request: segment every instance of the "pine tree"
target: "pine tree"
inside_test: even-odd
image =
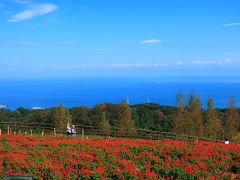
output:
[[[173,132],[180,134],[185,134],[186,128],[185,129],[186,124],[185,113],[186,115],[185,103],[183,90],[180,90],[178,94],[177,95],[176,99],[177,103],[177,110],[174,120],[173,128]]]
[[[195,98],[193,90],[190,95],[188,100],[188,104],[186,113],[185,128],[185,134],[190,135],[194,135],[195,133],[194,115],[196,114],[194,114],[195,108]]]
[[[221,122],[219,118],[216,110],[215,109],[213,100],[210,96],[208,99],[206,114],[205,132],[205,136],[208,138],[213,139],[220,139],[222,137],[221,132],[222,127],[221,126]]]
[[[196,97],[195,98],[193,91],[190,95],[188,103],[188,111],[186,117],[186,126],[188,130],[187,134],[192,135],[198,136],[202,136],[203,134],[203,115],[201,99],[199,95]]]
[[[229,139],[230,140],[236,140],[238,134],[239,122],[238,124],[239,119],[239,115],[236,107],[236,103],[234,98],[232,97],[230,97],[228,101],[228,107],[226,116],[225,125],[225,138]]]
[[[101,115],[100,123],[100,127],[101,131],[104,135],[109,135],[111,126],[110,127],[109,119],[108,119],[106,114],[104,111]]]
[[[198,95],[195,99],[194,104],[194,108],[192,113],[193,115],[193,119],[194,131],[194,135],[197,136],[203,136],[203,116],[202,105],[200,96]]]

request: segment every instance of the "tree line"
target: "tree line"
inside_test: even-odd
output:
[[[42,110],[32,110],[20,107],[13,111],[6,109],[0,109],[0,121],[5,122],[39,123],[51,123],[57,128],[63,128],[68,123],[86,126],[99,126],[104,134],[108,134],[110,128],[113,127],[120,129],[119,133],[130,134],[136,133],[135,129],[147,129],[165,132],[170,132],[187,135],[204,137],[214,139],[228,139],[232,141],[239,141],[240,123],[240,109],[236,107],[236,103],[233,97],[230,97],[228,101],[228,107],[224,109],[215,108],[213,99],[209,96],[207,104],[207,108],[203,109],[200,96],[193,93],[186,99],[183,91],[181,89],[176,97],[176,106],[163,106],[159,104],[150,103],[133,105],[128,105],[124,100],[121,104],[103,103],[98,104],[93,107],[82,106],[71,108],[66,108],[62,105],[55,107]]]
[[[237,141],[239,140],[240,122],[240,115],[239,117],[240,110],[236,106],[236,102],[233,97],[229,97],[228,102],[228,108],[222,109],[216,109],[214,105],[213,99],[209,96],[207,103],[207,108],[203,111],[201,99],[199,95],[195,96],[194,93],[191,93],[187,103],[186,103],[183,91],[181,90],[177,96],[177,106],[176,104],[177,110],[176,115],[173,121],[174,122],[173,127],[173,132],[185,134],[189,135],[198,136],[215,139],[227,139]]]

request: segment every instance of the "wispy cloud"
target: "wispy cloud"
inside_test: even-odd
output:
[[[146,40],[140,41],[140,43],[159,43],[163,41],[156,39],[150,39]]]
[[[178,65],[184,65],[184,62],[180,61],[176,61],[175,64]]]
[[[80,64],[72,66],[55,66],[51,68],[60,69],[65,69],[63,70],[72,69],[122,69],[145,68],[156,68],[165,67],[170,65],[172,64],[163,64],[165,63],[154,64],[136,63],[118,63],[114,64]]]
[[[58,6],[54,4],[50,3],[41,3],[43,4],[38,4],[30,5],[28,9],[14,15],[7,21],[11,22],[15,22],[30,19],[39,16],[43,15],[56,11],[58,8]],[[26,2],[24,1],[18,1],[21,2]]]
[[[140,63],[120,64],[122,63],[116,64],[110,64],[98,65],[94,65],[94,67],[105,68],[157,68],[173,66],[191,66],[202,65],[200,66],[209,65],[225,65],[236,64],[236,63],[231,61],[231,59],[223,59],[225,60],[211,61],[190,61],[188,62],[178,61],[171,63]]]
[[[96,49],[96,51],[111,51],[113,49],[107,48],[100,48]]]
[[[133,63],[131,64],[105,64],[101,66],[104,68],[154,68],[163,67],[171,65],[172,64],[164,63],[154,64],[138,63]]]
[[[194,65],[222,65],[231,64],[232,63],[231,59],[223,59],[225,60],[213,61],[214,60],[206,61],[192,61],[187,64]]]
[[[54,69],[69,70],[89,69],[152,69],[174,67],[179,67],[179,68],[183,67],[187,67],[191,66],[195,67],[197,66],[206,67],[210,65],[214,66],[235,65],[239,66],[240,64],[240,63],[236,62],[232,62],[231,60],[227,59],[226,60],[212,61],[187,61],[189,62],[178,61],[170,63],[123,63],[103,64],[84,64],[68,65],[64,65],[58,66],[54,65],[53,67],[50,67]]]
[[[232,23],[224,24],[225,27],[234,26],[240,26],[240,22],[235,22],[237,23]]]

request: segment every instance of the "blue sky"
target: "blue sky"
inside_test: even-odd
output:
[[[57,77],[138,77],[193,76],[240,77],[240,0],[234,0],[108,0],[0,0],[0,78]]]

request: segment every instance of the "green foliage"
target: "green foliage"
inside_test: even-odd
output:
[[[216,112],[214,105],[213,100],[214,99],[210,98],[208,100],[208,106],[206,111],[205,124],[205,136],[209,138],[215,139],[219,139],[222,138],[221,133],[222,135],[221,131],[222,127],[221,122],[218,116],[217,111]]]
[[[188,104],[185,104],[184,92],[181,89],[176,97],[177,103],[175,107],[161,105],[152,103],[132,105],[122,104],[100,103],[93,107],[82,106],[68,109],[61,106],[54,108],[39,110],[31,110],[20,107],[13,111],[5,109],[0,109],[0,122],[16,122],[15,132],[19,129],[23,132],[24,131],[19,124],[24,123],[34,123],[41,124],[39,128],[39,133],[41,133],[41,127],[46,123],[54,125],[57,129],[57,131],[65,131],[65,127],[68,122],[76,125],[89,126],[98,126],[107,129],[121,128],[120,134],[125,135],[136,134],[135,128],[140,129],[147,129],[164,132],[173,132],[179,134],[202,136],[204,130],[205,137],[216,139],[222,139],[227,138],[231,141],[239,141],[240,137],[240,117],[239,119],[240,109],[236,109],[236,103],[233,98],[229,98],[229,107],[226,109],[215,109],[214,104],[212,99],[209,99],[207,110],[202,109],[201,100],[199,96],[195,97],[193,92],[189,97]],[[6,132],[6,126],[2,127],[2,132]],[[103,113],[105,114],[103,118]]]
[[[53,110],[52,117],[52,121],[54,125],[55,128],[59,130],[65,130],[65,125],[66,127],[67,123],[70,123],[71,125],[72,121],[72,117],[69,111],[69,110],[65,109],[62,105],[59,106]]]
[[[234,98],[232,97],[230,97],[228,101],[228,108],[226,114],[225,126],[225,130],[226,138],[230,140],[236,140],[237,136],[238,136],[238,132],[240,124],[239,121],[239,113],[236,107],[236,103]]]
[[[132,135],[136,134],[134,120],[133,122],[131,110],[128,104],[120,104],[122,105],[118,105],[121,107],[118,119],[118,125],[117,127],[119,128],[118,133],[121,135]]]
[[[73,124],[88,125],[92,125],[94,124],[90,121],[88,115],[89,117],[90,108],[89,108],[85,106],[80,106],[82,107],[78,107],[72,108],[69,110],[72,116],[72,122]]]
[[[103,112],[101,116],[100,122],[100,126],[101,132],[105,135],[109,135],[111,126],[110,125],[110,124],[105,112]]]
[[[182,90],[181,89],[177,95],[176,99],[177,103],[176,105],[177,109],[174,119],[174,123],[173,132],[180,134],[184,134],[189,130],[188,127],[188,122],[186,116],[187,112],[185,106],[185,102],[184,95]]]
[[[237,165],[233,165],[231,169],[232,172],[236,174],[240,173],[240,165],[238,163]]]

